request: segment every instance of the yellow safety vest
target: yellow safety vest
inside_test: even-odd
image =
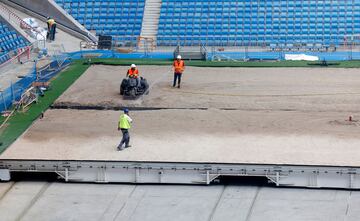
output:
[[[122,129],[130,129],[131,127],[130,123],[126,117],[125,113],[124,115],[123,113],[120,117],[119,122],[119,127]]]
[[[56,24],[55,20],[54,19],[50,19],[46,21],[48,22],[46,23],[48,23],[50,27],[54,24]]]

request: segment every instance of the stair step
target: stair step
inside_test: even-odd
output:
[[[146,0],[146,4],[145,5],[143,18],[141,32],[141,36],[153,39],[156,41],[156,39],[158,31],[158,23],[159,23],[162,0]],[[141,41],[140,40],[138,47],[140,49],[145,49],[145,42]]]

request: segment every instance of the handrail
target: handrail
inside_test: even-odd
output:
[[[2,55],[1,57],[8,55],[9,55],[10,59],[5,62],[1,64],[0,65],[0,69],[4,67],[13,61],[17,59],[19,60],[22,55],[26,54],[29,60],[30,56],[30,54],[32,46],[30,45],[25,47],[16,49],[11,51],[6,54]],[[15,56],[11,57],[10,54],[16,54]]]
[[[307,41],[273,41],[273,43],[267,43],[264,41],[250,41],[238,39],[231,39],[231,36],[217,35],[210,35],[212,36],[204,35],[183,35],[179,36],[169,35],[159,35],[154,38],[138,36],[118,35],[110,35],[114,38],[119,42],[123,41],[126,42],[131,42],[135,43],[135,39],[138,46],[139,40],[140,38],[151,40],[150,43],[157,47],[158,46],[175,46],[174,42],[182,46],[213,46],[215,41],[216,43],[220,43],[215,46],[222,46],[247,47],[245,46],[251,47],[251,46],[264,48],[268,47],[272,44],[287,46],[291,46],[300,45],[304,46],[307,44],[318,44],[318,46],[324,46],[331,45],[337,46],[344,45],[340,42],[335,41],[331,42],[323,41],[314,41],[310,43]],[[360,45],[360,41],[353,39],[357,41],[352,42],[353,45]],[[184,44],[183,42],[188,42]],[[193,42],[189,45],[187,44]]]
[[[144,49],[147,50],[149,49],[147,44],[150,43],[150,49],[151,51],[155,49],[156,47],[156,42],[154,38],[150,37],[148,37],[138,36],[137,41],[137,45],[138,49],[140,46],[140,44],[143,40],[144,42],[144,47],[145,45]]]
[[[89,40],[95,43],[97,42],[96,40],[91,37],[89,32],[87,31],[85,31],[83,32],[70,27],[67,25],[58,20],[55,22],[62,27],[66,29],[77,33],[83,36]],[[11,4],[16,5],[16,6],[26,10],[31,13],[36,15],[37,16],[42,18],[46,18],[47,16],[41,13],[35,11],[29,8],[19,4],[10,0],[8,0]]]
[[[36,29],[31,26],[24,21],[17,15],[5,6],[2,4],[0,4],[0,7],[8,13],[9,17],[9,22],[11,21],[11,17],[10,16],[14,17],[15,19],[19,21],[19,24],[20,28],[26,27],[24,28],[29,29],[35,32],[41,36],[42,36],[45,41],[46,37],[47,36],[45,36],[40,32]]]

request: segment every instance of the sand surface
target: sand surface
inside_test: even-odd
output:
[[[119,93],[119,85],[126,72],[127,67],[94,65],[56,101],[56,105],[115,108],[123,107],[166,108],[161,110],[133,111],[131,115],[135,122],[131,131],[131,139],[132,147],[121,152],[115,151],[122,135],[117,130],[117,121],[121,112],[109,110],[105,111],[93,110],[50,110],[45,113],[45,118],[39,120],[19,139],[0,156],[1,159],[85,160],[145,161],[231,163],[278,164],[356,166],[360,166],[360,123],[355,120],[360,119],[360,75],[358,69],[294,68],[207,68],[188,67],[183,76],[182,89],[171,88],[172,74],[168,66],[139,66],[140,73],[147,78],[151,86],[150,94],[134,101],[123,100]],[[356,123],[347,121],[349,115],[353,115]]]
[[[136,101],[125,101],[119,94],[119,87],[128,67],[96,65],[92,67],[56,101],[56,105],[81,106],[94,106],[117,107],[125,106],[136,107],[191,108],[223,108],[247,110],[266,110],[333,111],[360,111],[360,73],[358,69],[314,68],[210,68],[188,67],[183,76],[182,89],[171,88],[172,74],[168,66],[139,66],[139,70],[142,76],[146,77],[151,87],[150,94]]]
[[[131,133],[131,139],[132,147],[120,152],[115,151],[120,138],[120,133],[116,130],[119,111],[51,110],[46,112],[45,118],[39,120],[19,139],[1,155],[0,159],[31,159],[54,160],[106,160],[129,161],[201,162],[234,163],[275,164],[359,166],[360,166],[360,128],[358,124],[345,121],[342,113],[332,112],[316,112],[308,113],[287,111],[262,111],[214,110],[175,110],[141,111],[131,113],[134,123]]]

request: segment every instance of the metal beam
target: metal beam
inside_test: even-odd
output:
[[[4,160],[0,162],[0,180],[10,180],[10,174],[17,171],[28,172],[53,172],[58,174],[60,179],[70,182],[133,183],[156,183],[179,184],[209,184],[217,178],[223,176],[239,176],[264,177],[277,186],[287,186],[317,188],[331,188],[360,189],[360,168],[346,167],[314,166],[284,165],[264,165],[242,164],[189,163],[165,162],[129,162],[85,161],[38,161],[16,160]]]

